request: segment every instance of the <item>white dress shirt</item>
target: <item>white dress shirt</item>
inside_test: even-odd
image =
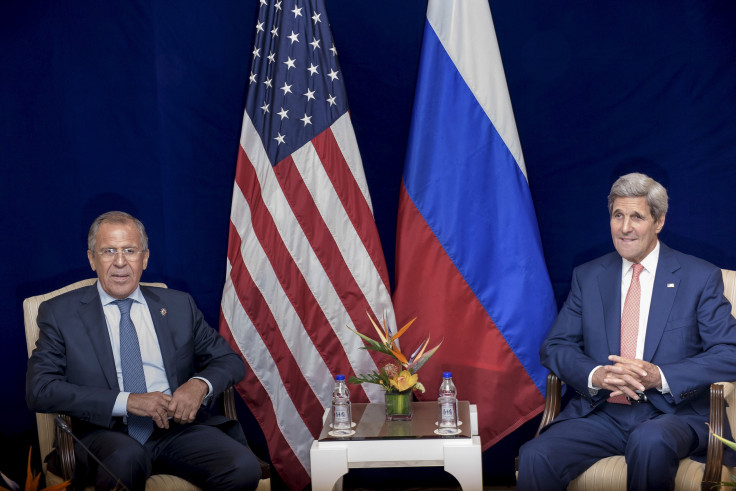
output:
[[[644,350],[648,320],[651,304],[655,276],[659,257],[660,247],[658,240],[655,247],[640,263],[644,268],[639,277],[641,289],[639,312],[639,326],[635,356],[636,359],[643,359]],[[630,286],[633,275],[633,263],[622,257],[621,284],[621,314],[623,314],[624,303]],[[593,386],[592,379],[593,373],[601,366],[597,366],[591,371],[588,378],[588,386],[591,390],[591,394],[595,394],[601,388]],[[669,387],[662,371],[658,367],[662,383],[662,387],[657,389],[664,393],[670,393]]]
[[[644,348],[645,340],[654,282],[658,261],[660,246],[658,241],[653,251],[643,259],[640,264],[644,267],[639,277],[641,291],[639,311],[639,325],[635,358],[639,359],[643,359]],[[621,314],[622,316],[626,297],[633,277],[633,263],[622,257],[621,301]]]
[[[133,299],[130,312],[131,319],[137,331],[147,389],[148,392],[160,391],[171,396],[171,392],[168,382],[158,341],[149,309],[139,287],[127,298]],[[107,328],[112,349],[120,392],[117,397],[113,410],[112,416],[127,416],[127,401],[130,393],[124,391],[124,387],[120,357],[120,342],[119,338],[120,310],[113,301],[117,300],[105,292],[98,281],[97,286],[106,320]]]
[[[150,311],[139,287],[127,297],[133,299],[130,312],[131,319],[137,332],[148,393],[158,391],[168,395],[172,395],[165,369],[159,344]],[[113,302],[117,300],[105,292],[98,281],[97,286],[104,313],[116,368],[117,377],[120,390],[113,407],[112,417],[127,416],[127,401],[130,393],[124,391],[124,387],[120,357],[119,327],[121,314],[118,306]],[[212,387],[209,381],[201,377],[193,377],[204,381],[208,387],[208,392],[203,403],[208,401],[212,393]]]

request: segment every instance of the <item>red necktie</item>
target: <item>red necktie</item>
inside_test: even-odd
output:
[[[633,273],[630,286],[626,296],[621,319],[621,356],[627,358],[635,359],[639,327],[639,320],[641,289],[639,277],[644,268],[641,264],[633,264]],[[609,397],[608,402],[623,404],[631,404],[623,394],[615,397]]]

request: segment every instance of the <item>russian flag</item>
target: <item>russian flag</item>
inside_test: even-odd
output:
[[[487,0],[429,0],[415,99],[399,206],[396,261],[396,285],[393,302],[399,325],[417,315],[417,326],[403,335],[412,347],[430,332],[432,340],[445,342],[419,375],[427,390],[420,398],[429,400],[436,399],[442,371],[451,371],[461,399],[478,405],[480,433],[484,450],[542,411],[546,370],[541,366],[538,351],[556,315],[556,307],[542,249],[523,158],[490,11]]]

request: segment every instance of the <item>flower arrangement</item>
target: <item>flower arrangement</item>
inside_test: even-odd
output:
[[[351,329],[367,343],[361,348],[374,351],[387,355],[391,359],[379,365],[379,370],[366,374],[350,377],[347,382],[354,384],[371,383],[380,385],[387,393],[409,393],[413,390],[425,391],[424,386],[419,382],[417,372],[431,357],[442,343],[427,351],[429,337],[408,357],[404,355],[396,342],[415,321],[416,317],[407,323],[393,335],[390,331],[384,314],[383,325],[381,326],[367,313],[370,320],[378,335],[380,342]]]
[[[38,489],[41,474],[34,474],[31,467],[31,449],[29,448],[27,471],[27,475],[24,489],[27,491],[34,491]],[[10,489],[0,486],[0,491],[11,491],[20,490],[20,486],[0,472],[0,477]],[[66,481],[60,484],[47,487],[40,491],[61,491],[66,489],[71,485],[71,481]]]

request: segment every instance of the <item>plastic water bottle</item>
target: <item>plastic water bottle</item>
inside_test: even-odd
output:
[[[438,407],[438,433],[453,434],[457,433],[458,427],[457,392],[457,390],[452,380],[452,376],[451,372],[443,372],[443,380],[439,390]]]
[[[336,376],[336,384],[333,392],[332,405],[332,429],[334,433],[341,434],[349,434],[351,431],[352,420],[351,407],[348,388],[345,382],[345,376],[341,374]]]

